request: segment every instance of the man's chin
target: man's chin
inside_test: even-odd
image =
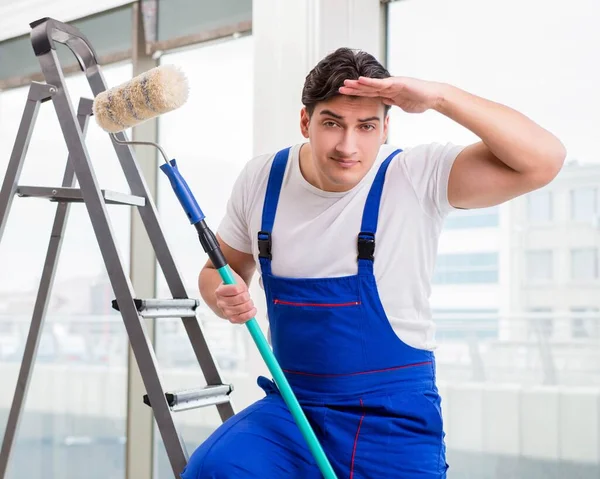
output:
[[[364,175],[363,176],[357,168],[354,172],[352,169],[346,169],[343,171],[335,171],[330,175],[330,179],[331,183],[335,185],[338,191],[345,191],[350,189],[357,185],[360,182]]]

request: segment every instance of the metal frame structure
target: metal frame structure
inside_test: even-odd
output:
[[[48,18],[31,23],[31,42],[45,79],[45,83],[32,82],[0,194],[0,242],[14,196],[32,196],[49,199],[58,203],[54,222],[16,388],[0,453],[0,477],[4,479],[32,373],[33,365],[49,299],[71,202],[82,202],[87,209],[115,296],[113,307],[120,311],[146,392],[142,401],[151,407],[175,477],[179,475],[187,463],[188,455],[174,422],[173,412],[215,404],[223,422],[234,414],[230,399],[231,385],[223,384],[220,373],[196,317],[197,300],[189,298],[159,222],[157,211],[143,176],[130,147],[111,140],[132,194],[117,194],[100,188],[83,139],[94,101],[82,97],[76,113],[67,90],[63,71],[55,50],[55,42],[66,45],[76,57],[87,78],[94,96],[107,89],[94,49],[83,34],[72,26]],[[117,248],[107,210],[107,203],[136,206],[172,296],[166,299],[137,299]],[[144,317],[180,317],[205,378],[207,386],[181,391],[165,392],[161,382],[154,351],[144,325]],[[20,175],[39,109],[41,104],[49,100],[53,103],[69,153],[62,186],[56,188],[18,185]],[[116,140],[127,141],[126,133],[117,133]]]
[[[248,20],[233,23],[214,28],[206,29],[193,34],[182,35],[164,40],[158,40],[157,35],[158,14],[158,0],[132,0],[131,3],[81,18],[73,21],[90,20],[108,12],[126,8],[131,10],[134,29],[136,28],[136,16],[141,16],[144,42],[143,49],[144,54],[153,58],[159,58],[163,54],[196,45],[249,35],[252,31],[252,21]],[[136,57],[136,45],[132,45],[129,49],[116,49],[99,56],[99,62],[103,65],[113,64],[129,60]],[[28,85],[33,81],[42,81],[40,73],[36,72],[26,75],[20,74],[7,78],[0,78],[0,90],[4,90]],[[65,75],[73,74],[79,71],[79,66],[76,61],[63,66],[63,71]],[[12,40],[23,37],[16,37]]]

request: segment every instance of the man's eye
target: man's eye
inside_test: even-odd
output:
[[[325,123],[324,121],[324,126],[329,127],[337,127],[338,125],[334,122],[330,121],[326,121]]]
[[[375,126],[370,124],[368,125],[363,125],[362,128],[367,131],[371,131],[375,129]]]

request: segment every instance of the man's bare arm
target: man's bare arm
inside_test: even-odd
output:
[[[380,97],[386,105],[395,105],[410,113],[420,113],[433,109],[453,120],[476,134],[482,140],[467,147],[456,158],[450,174],[448,189],[448,198],[451,205],[460,208],[473,208],[493,206],[542,187],[552,181],[562,168],[566,155],[565,147],[555,136],[512,108],[477,96],[450,85],[404,77],[392,77],[384,79],[364,78],[345,81],[345,86],[340,89],[340,93],[357,96]]]

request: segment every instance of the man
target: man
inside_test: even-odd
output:
[[[393,77],[370,54],[340,48],[323,59],[307,76],[302,94],[301,131],[308,142],[251,160],[238,178],[217,235],[223,251],[240,284],[224,286],[210,262],[200,272],[199,285],[202,297],[218,316],[240,324],[257,314],[247,288],[258,266],[266,295],[271,339],[276,356],[339,478],[445,478],[447,469],[440,401],[435,383],[434,332],[428,301],[438,239],[445,216],[455,208],[489,207],[544,186],[556,176],[565,160],[565,149],[559,140],[518,112],[448,85],[410,78]],[[322,477],[294,421],[273,382],[261,377],[258,382],[267,395],[219,427],[193,454],[182,478],[288,478],[309,479]],[[411,114],[435,110],[474,132],[482,141],[466,147],[430,144],[402,151],[386,144],[390,109],[394,105]]]

